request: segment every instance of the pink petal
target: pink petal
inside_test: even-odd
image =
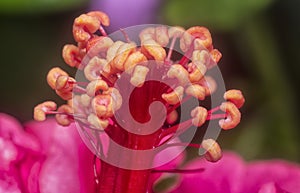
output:
[[[31,122],[26,125],[27,131],[40,139],[45,159],[41,167],[39,179],[39,187],[41,193],[54,193],[61,192],[84,193],[89,193],[93,192],[95,186],[93,178],[93,154],[88,150],[83,142],[82,142],[80,137],[74,124],[73,124],[68,127],[63,127],[59,125],[53,120],[48,120],[44,122]]]
[[[285,161],[275,160],[265,161],[254,162],[249,164],[247,172],[247,182],[245,185],[245,190],[250,193],[251,192],[258,192],[262,186],[269,183],[273,183],[277,185],[281,189],[288,192],[293,193],[298,193],[300,189],[300,167],[294,164]]]
[[[32,151],[36,151],[36,152],[40,150],[40,147],[38,142],[37,139],[30,135],[24,131],[22,125],[14,118],[8,115],[1,113],[0,114],[0,135],[2,138],[11,140],[14,144],[20,146],[20,147],[28,149]]]
[[[177,190],[172,193],[186,192],[193,193],[205,192],[206,193],[238,193],[242,192],[244,176],[246,169],[245,165],[243,161],[240,157],[233,153],[225,153],[220,161],[216,163],[211,163],[203,159],[196,159],[186,165],[185,169],[204,168],[204,172],[192,174],[184,174],[182,182]]]
[[[24,161],[29,154],[34,153],[38,153],[40,149],[40,146],[37,139],[33,136],[25,132],[22,127],[16,119],[6,114],[0,113],[0,167],[0,192],[18,192],[27,193],[27,189],[23,186],[22,177],[20,170],[22,168],[27,168],[24,164]],[[28,165],[28,169],[32,166]]]

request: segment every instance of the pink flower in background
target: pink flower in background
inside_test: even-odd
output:
[[[179,193],[183,192],[194,193],[198,193],[202,192],[209,193],[300,193],[300,168],[298,165],[281,160],[260,161],[245,163],[243,159],[234,153],[226,152],[223,156],[221,160],[216,163],[210,163],[203,159],[196,159],[186,165],[185,169],[189,169],[202,167],[205,169],[202,173],[196,174],[183,174],[181,183],[178,188],[171,193]]]
[[[93,155],[86,147],[81,140],[74,125],[67,127],[63,127],[59,125],[55,121],[51,119],[41,123],[35,122],[31,122],[25,125],[26,132],[18,121],[12,117],[5,114],[0,114],[0,193],[56,193],[60,192],[85,193],[89,193],[94,191],[95,185],[93,170]]]

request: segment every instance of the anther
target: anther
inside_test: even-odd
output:
[[[61,106],[57,109],[57,113],[58,112],[60,113],[55,115],[55,116],[57,123],[63,126],[67,126],[71,124],[70,123],[74,121],[74,118],[72,116],[73,112],[73,108],[72,110],[71,106],[67,105],[63,105]]]
[[[114,112],[120,108],[122,104],[122,97],[120,93],[116,88],[110,87],[108,90],[103,92],[104,95],[110,95],[112,100],[112,106],[113,112]]]
[[[93,110],[98,117],[101,118],[108,118],[112,116],[113,116],[113,110],[112,101],[112,97],[109,95],[98,95],[93,98],[91,103]]]
[[[192,124],[198,127],[202,126],[205,122],[208,114],[206,109],[203,107],[199,107],[201,106],[194,108],[191,112],[192,120]]]
[[[188,86],[185,91],[187,95],[190,95],[200,100],[204,100],[205,98],[205,88],[200,85],[196,84],[194,84],[189,86]]]
[[[48,111],[52,111],[56,110],[57,106],[55,102],[49,101],[45,101],[47,102],[44,102],[38,105],[34,108],[34,119],[37,121],[44,121],[46,119],[46,115]]]
[[[175,65],[171,65],[169,71],[168,69],[167,76],[170,78],[177,78],[179,82],[179,83],[181,86],[185,86],[189,81],[189,74],[188,72],[182,65],[178,64],[173,64]]]
[[[83,14],[76,18],[73,25],[73,33],[74,39],[78,42],[86,42],[91,38],[93,33],[95,33],[98,29],[102,34],[103,36],[107,36],[106,32],[105,31],[101,25],[108,26],[110,22],[108,17],[105,13],[98,11],[92,11],[94,12],[90,12],[87,14]]]
[[[116,41],[108,48],[106,58],[109,63],[111,63],[116,55],[117,55],[117,52],[120,46],[124,44],[124,42],[120,41]]]
[[[129,56],[126,61],[124,65],[124,67],[125,71],[129,74],[132,74],[134,67],[138,64],[140,64],[146,61],[147,61],[147,59],[144,54],[143,54],[139,51],[137,51],[135,52],[130,55]]]
[[[86,47],[86,51],[90,57],[93,57],[99,55],[101,53],[106,53],[109,47],[113,44],[113,40],[111,38],[102,36],[97,36],[88,40]]]
[[[87,86],[86,88],[86,92],[88,96],[92,97],[96,95],[98,91],[102,92],[108,90],[108,88],[109,88],[107,84],[104,80],[98,79],[100,80],[95,80],[90,82]]]
[[[57,90],[55,90],[56,94],[62,98],[64,100],[68,100],[72,99],[72,97],[73,93],[71,91],[65,92]]]
[[[162,94],[162,97],[168,104],[175,105],[181,101],[183,97],[184,88],[181,86],[176,87],[171,93],[166,93]]]
[[[199,62],[195,61],[196,62],[192,62],[188,64],[189,79],[191,83],[199,82],[204,76],[207,70],[207,69],[205,65]]]
[[[132,76],[130,80],[130,82],[133,86],[138,87],[139,87],[143,86],[144,83],[147,75],[149,71],[149,70],[146,66],[138,65],[136,66],[135,66]]]
[[[92,114],[89,115],[87,119],[87,120],[91,126],[101,131],[102,131],[109,125],[109,121],[106,119],[101,119],[96,115],[92,113]]]
[[[72,67],[77,67],[77,69],[80,65],[83,57],[85,53],[85,52],[81,50],[81,49],[74,45],[72,45],[68,44],[64,46],[62,52],[62,56],[66,64],[67,64]]]
[[[201,145],[206,151],[205,156],[206,160],[212,162],[216,162],[221,159],[222,155],[222,153],[221,149],[219,145],[215,140],[211,139],[206,139],[202,141]]]
[[[244,104],[245,103],[245,99],[241,91],[239,90],[231,89],[233,90],[229,90],[224,93],[224,99],[231,102],[235,104],[237,108],[241,108]]]
[[[218,63],[222,57],[222,55],[220,51],[216,49],[212,49],[214,50],[210,51],[211,56],[215,63]]]
[[[50,87],[55,90],[56,88],[56,82],[59,76],[68,76],[68,74],[64,71],[58,67],[55,67],[53,68],[48,72],[47,77],[47,81]]]
[[[144,40],[152,39],[152,40],[154,39],[155,29],[156,28],[150,27],[148,28],[147,28],[141,31],[139,35],[141,42],[146,41]]]
[[[159,45],[163,46],[163,47],[167,46],[167,45],[169,42],[169,38],[168,31],[167,27],[163,26],[159,26],[161,27],[156,27],[155,30],[155,39]]]
[[[142,51],[146,56],[149,55],[155,59],[157,61],[164,61],[166,57],[166,53],[165,49],[154,40],[152,39],[148,39],[142,42]]]
[[[107,65],[109,66],[106,60],[95,56],[89,61],[87,65],[84,69],[84,73],[86,78],[90,81],[96,80],[101,78],[101,75],[98,73],[101,73],[105,69]]]
[[[197,50],[193,51],[192,57],[192,61],[195,62],[199,62],[197,63],[203,64],[207,66],[210,61],[211,55],[210,57],[210,53],[206,50]]]
[[[123,43],[118,49],[116,53],[116,54],[115,58],[114,58],[112,63],[114,68],[115,68],[121,71],[124,71],[124,66],[125,62],[130,54],[134,52],[136,47],[137,46],[133,43]]]
[[[219,108],[227,114],[227,117],[225,119],[221,119],[219,122],[220,127],[225,130],[227,130],[231,129],[235,127],[239,124],[241,118],[241,114],[237,107],[236,107],[234,103],[228,102],[223,102]]]
[[[199,43],[199,47],[201,50],[203,46],[207,49],[211,49],[212,47],[212,38],[210,33],[208,29],[207,28],[198,26],[194,26],[194,27],[189,28],[186,32],[190,34],[193,38],[197,39],[197,40],[200,44]],[[198,49],[197,45],[195,45],[195,49]]]
[[[74,83],[76,83],[75,79],[68,76],[62,75],[58,77],[56,81],[55,89],[61,92],[72,92],[74,85]]]
[[[100,24],[100,22],[97,17],[93,17],[86,14],[82,14],[74,20],[73,27],[73,35],[76,42],[86,42],[91,38],[91,34],[96,32],[99,28]]]

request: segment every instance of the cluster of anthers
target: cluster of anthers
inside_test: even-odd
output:
[[[180,27],[167,27],[163,26],[146,28],[139,33],[140,45],[132,42],[123,30],[126,41],[114,41],[108,36],[103,27],[109,25],[109,18],[104,12],[94,11],[76,17],[73,26],[73,36],[78,45],[65,45],[62,54],[64,60],[69,66],[77,68],[83,72],[87,82],[78,82],[64,71],[57,67],[50,70],[47,76],[48,85],[62,98],[68,102],[58,108],[55,102],[47,101],[36,106],[34,110],[34,120],[43,121],[50,114],[54,114],[58,123],[65,127],[75,120],[93,130],[105,131],[117,124],[114,120],[114,114],[122,105],[122,94],[113,86],[123,72],[129,75],[131,85],[138,88],[143,87],[150,70],[146,64],[150,60],[155,60],[161,65],[156,67],[167,69],[166,78],[178,80],[175,89],[168,89],[160,96],[167,109],[167,116],[165,122],[170,126],[161,129],[161,132],[172,133],[178,128],[172,125],[178,120],[178,107],[192,97],[196,98],[201,101],[214,92],[217,86],[215,80],[211,77],[206,75],[207,71],[215,66],[221,58],[221,53],[213,47],[211,34],[205,27],[195,26],[186,30]],[[230,90],[224,93],[224,102],[210,110],[200,106],[195,107],[190,114],[190,119],[186,127],[193,125],[199,127],[209,120],[220,119],[219,124],[222,129],[227,130],[236,127],[240,121],[241,115],[240,110],[245,100],[240,90]],[[207,150],[206,158],[211,161],[217,161],[221,156],[220,146],[212,139],[207,139],[202,142],[201,146]],[[173,62],[172,53],[177,40],[184,55],[181,59]],[[89,62],[83,62],[84,57],[89,57]],[[222,112],[217,115],[217,111]],[[146,100],[142,98],[138,100]]]

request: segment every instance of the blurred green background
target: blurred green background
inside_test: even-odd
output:
[[[1,65],[0,78],[1,84],[0,111],[8,113],[23,121],[32,119],[32,110],[36,104],[47,99],[60,101],[47,85],[45,77],[49,69],[54,66],[60,66],[71,73],[75,71],[65,65],[61,57],[61,50],[64,44],[73,42],[71,31],[73,19],[80,14],[92,9],[104,10],[110,15],[120,16],[130,10],[133,16],[117,22],[126,25],[121,27],[125,27],[132,21],[134,25],[144,22],[161,23],[171,25],[180,25],[187,27],[194,25],[202,25],[208,27],[213,35],[214,45],[223,53],[223,57],[219,65],[224,77],[227,88],[240,88],[246,95],[246,104],[243,108],[243,118],[241,123],[235,130],[223,132],[218,140],[223,148],[236,150],[247,159],[268,158],[284,158],[295,161],[300,161],[300,131],[298,114],[300,91],[299,93],[300,65],[299,49],[300,41],[300,1],[296,0],[184,0],[168,0],[164,1],[152,0],[147,1],[129,0],[136,7],[125,7],[130,5],[118,0],[96,0],[92,1],[84,0],[0,0],[0,33],[1,43],[0,47]],[[148,16],[146,20],[139,20],[139,15],[144,14]],[[117,29],[112,26],[111,31]]]

